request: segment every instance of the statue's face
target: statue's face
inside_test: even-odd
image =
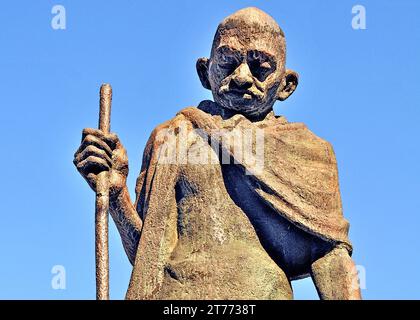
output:
[[[240,10],[223,20],[219,25],[213,42],[211,58],[200,58],[197,62],[197,72],[204,87],[211,90],[215,101],[223,108],[232,110],[250,117],[258,118],[267,114],[272,108],[276,100],[285,100],[294,92],[298,83],[298,75],[295,71],[285,69],[285,41],[283,32],[275,21],[267,14],[256,8],[246,8]]]
[[[262,35],[260,38],[241,36],[242,37],[230,36],[221,36],[217,44],[213,49],[208,71],[209,81],[214,98],[217,103],[225,108],[237,111],[246,115],[255,116],[263,114],[269,111],[272,107],[277,98],[277,92],[285,73],[284,56],[280,44],[283,39],[275,39],[271,34],[266,36]]]

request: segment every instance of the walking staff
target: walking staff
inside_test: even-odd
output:
[[[109,300],[109,254],[108,231],[109,190],[109,171],[103,171],[97,175],[96,190],[95,223],[95,247],[96,269],[96,296],[97,300]],[[103,133],[110,133],[110,122],[112,95],[112,87],[108,84],[103,84],[100,89],[100,101],[99,124],[99,130],[103,131]]]

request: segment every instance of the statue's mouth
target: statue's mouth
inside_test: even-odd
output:
[[[264,98],[264,93],[254,86],[249,87],[251,88],[239,88],[233,87],[228,84],[221,86],[219,91],[219,95],[224,97],[231,102],[237,103],[248,104],[252,103],[259,102]]]
[[[257,97],[256,96],[255,93],[249,90],[242,90],[232,89],[227,92],[226,93],[227,97],[228,95],[230,99],[239,100],[250,101]]]

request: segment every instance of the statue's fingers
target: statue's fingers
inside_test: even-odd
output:
[[[82,132],[82,141],[84,140],[86,136],[91,135],[95,136],[99,138],[101,138],[103,135],[102,131],[98,129],[92,128],[84,128]]]
[[[90,128],[84,128],[82,134],[82,141],[89,135],[95,136],[96,137],[108,144],[111,149],[114,149],[119,142],[119,140],[118,136],[114,133],[104,133],[102,130]]]
[[[89,145],[82,151],[76,155],[76,162],[80,162],[89,157],[89,156],[93,156],[104,159],[110,167],[111,165],[112,167],[112,161],[108,154],[103,150],[93,145]]]
[[[75,154],[75,158],[79,152],[80,153],[86,148],[91,145],[92,145],[100,149],[105,151],[108,155],[110,157],[112,157],[112,150],[107,143],[106,143],[97,137],[93,135],[87,135],[83,140],[80,146],[76,152]]]
[[[104,159],[93,156],[89,156],[89,157],[77,163],[76,167],[83,175],[87,177],[89,174],[94,173],[92,174],[97,174],[104,171],[108,171],[109,167],[107,163]]]
[[[114,133],[107,133],[109,134],[105,134],[104,139],[111,148],[114,149],[120,142],[119,137]]]

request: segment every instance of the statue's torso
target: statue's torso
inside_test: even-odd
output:
[[[176,193],[178,212],[177,226],[178,240],[165,269],[164,280],[157,298],[190,299],[244,299],[248,298],[263,299],[290,299],[292,294],[288,280],[284,273],[269,256],[262,246],[252,225],[242,210],[233,202],[224,186],[223,177],[219,165],[185,165],[182,171],[182,177],[176,185]]]
[[[127,297],[134,299],[292,299],[290,280],[308,276],[312,262],[321,257],[332,248],[332,244],[297,227],[275,210],[257,194],[255,188],[248,185],[248,178],[238,165],[217,163],[211,164],[177,164],[175,184],[162,172],[175,172],[171,169],[153,169],[151,174],[153,187],[139,198],[141,204],[152,195],[144,212],[145,222]],[[266,152],[276,152],[268,139],[276,139],[278,137],[266,135],[266,140],[271,148],[267,148]],[[210,154],[215,152],[207,142],[200,145]],[[271,154],[271,168],[276,165],[276,156]],[[150,144],[154,153],[149,155],[156,154],[158,144]],[[233,118],[229,121],[237,126],[237,118]],[[179,122],[170,122],[170,126],[177,127]],[[162,201],[167,202],[166,209],[162,209]],[[163,199],[169,192],[174,194],[167,199]],[[266,122],[262,122],[257,125],[264,128]],[[151,252],[156,257],[149,260]],[[271,118],[269,125],[277,120]],[[169,210],[170,214],[162,213]],[[155,230],[161,235],[157,236]]]
[[[163,299],[246,299],[250,298],[261,299],[291,299],[292,295],[289,281],[289,277],[302,277],[308,274],[311,262],[327,248],[321,246],[322,241],[300,230],[260,201],[246,187],[235,182],[238,174],[234,165],[199,165],[189,164],[182,167],[180,177],[175,187],[178,212],[177,227],[178,239],[169,260],[166,265],[161,288],[154,298]],[[289,274],[292,269],[295,273]]]

